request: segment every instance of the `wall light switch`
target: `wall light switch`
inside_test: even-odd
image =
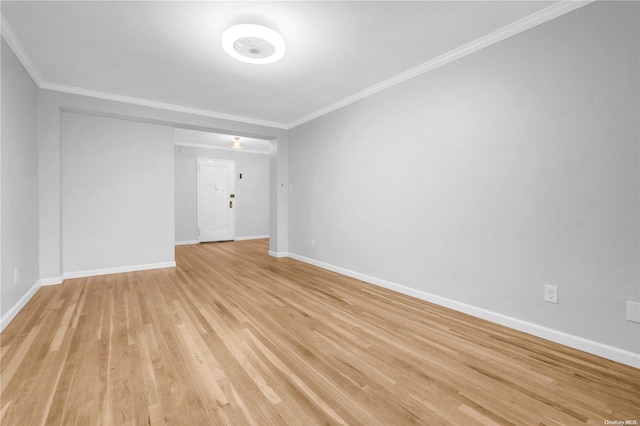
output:
[[[631,301],[627,301],[627,308],[626,319],[633,322],[640,323],[640,303]]]

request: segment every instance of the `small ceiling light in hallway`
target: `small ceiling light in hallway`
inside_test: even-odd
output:
[[[278,33],[266,27],[253,24],[241,24],[229,28],[222,34],[222,45],[225,51],[231,56],[241,61],[257,64],[265,64],[274,62],[280,59],[285,55],[286,47],[284,40]]]
[[[231,148],[236,149],[241,149],[244,147],[244,143],[242,141],[241,142],[239,137],[234,137],[234,139],[230,144]]]

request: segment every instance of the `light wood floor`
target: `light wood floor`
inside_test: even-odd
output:
[[[301,263],[267,256],[266,240],[176,247],[177,268],[70,280],[62,285],[42,288],[1,335],[1,412],[3,425],[219,425],[311,425],[318,424],[385,425],[428,424],[603,425],[605,420],[640,420],[640,371]]]

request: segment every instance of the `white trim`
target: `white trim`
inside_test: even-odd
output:
[[[48,82],[43,82],[39,86],[43,89],[79,95],[125,103],[161,109],[190,114],[240,122],[282,129],[287,129],[286,125],[282,123],[229,114],[179,105],[111,93]]]
[[[0,23],[1,33],[4,38],[37,86],[41,87],[43,80],[32,61],[17,38],[15,34],[7,22],[4,16],[0,15]]]
[[[640,354],[629,351],[577,336],[481,308],[395,283],[360,273],[320,261],[288,252],[288,257],[372,284],[427,301],[444,307],[480,318],[551,341],[636,368],[640,368]]]
[[[571,0],[562,0],[502,28],[463,45],[413,68],[389,78],[370,87],[302,117],[287,124],[288,130],[314,119],[334,111],[415,77],[461,58],[489,46],[551,20],[588,4],[596,0],[575,1]]]
[[[287,130],[324,115],[441,66],[551,20],[588,4],[596,0],[562,0],[524,18],[448,52],[442,55],[336,102],[288,123],[283,123],[228,114],[178,105],[76,87],[43,81],[38,72],[11,29],[2,16],[2,34],[34,81],[40,88],[126,103],[179,112],[277,128]]]
[[[183,245],[190,245],[199,244],[199,241],[195,240],[188,240],[186,241],[176,241],[174,245],[176,246]]]
[[[42,286],[46,286],[57,285],[61,284],[64,280],[62,276],[58,276],[60,277],[56,277],[42,278],[40,280],[40,285]]]
[[[150,264],[135,265],[120,267],[108,268],[93,270],[81,271],[66,273],[59,277],[51,277],[38,280],[30,290],[6,313],[2,317],[0,321],[0,331],[2,331],[24,307],[37,291],[42,286],[56,285],[60,284],[66,279],[87,277],[126,272],[131,272],[173,267],[177,266],[174,260],[171,262],[166,262]]]
[[[75,278],[79,278],[97,276],[120,273],[142,271],[156,269],[176,267],[175,260],[170,262],[165,262],[149,264],[145,264],[125,266],[81,271],[69,272],[63,273],[63,280]]]
[[[287,129],[287,125],[283,123],[224,113],[151,100],[112,93],[99,91],[44,81],[37,69],[21,44],[5,18],[0,13],[0,25],[1,33],[24,67],[39,88],[44,89],[96,98],[178,112],[227,120],[282,129]]]
[[[233,240],[236,241],[252,240],[261,239],[267,239],[271,237],[268,235],[259,235],[257,236],[247,236],[237,237]]]
[[[281,258],[290,257],[291,255],[290,253],[284,252],[277,252],[270,250],[268,251],[268,255],[277,258]]]
[[[7,326],[32,298],[41,286],[40,281],[37,281],[27,292],[23,297],[19,299],[17,303],[3,315],[0,321],[0,332]]]
[[[205,144],[188,142],[176,141],[174,146],[179,146],[199,148],[206,149],[226,151],[232,151],[240,153],[248,153],[268,155],[271,153],[268,151],[264,151],[249,149],[236,149],[229,147],[216,146]]]

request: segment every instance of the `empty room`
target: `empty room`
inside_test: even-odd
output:
[[[638,425],[640,421],[640,2],[636,1],[1,1],[0,285],[0,425],[58,425],[382,425]]]

